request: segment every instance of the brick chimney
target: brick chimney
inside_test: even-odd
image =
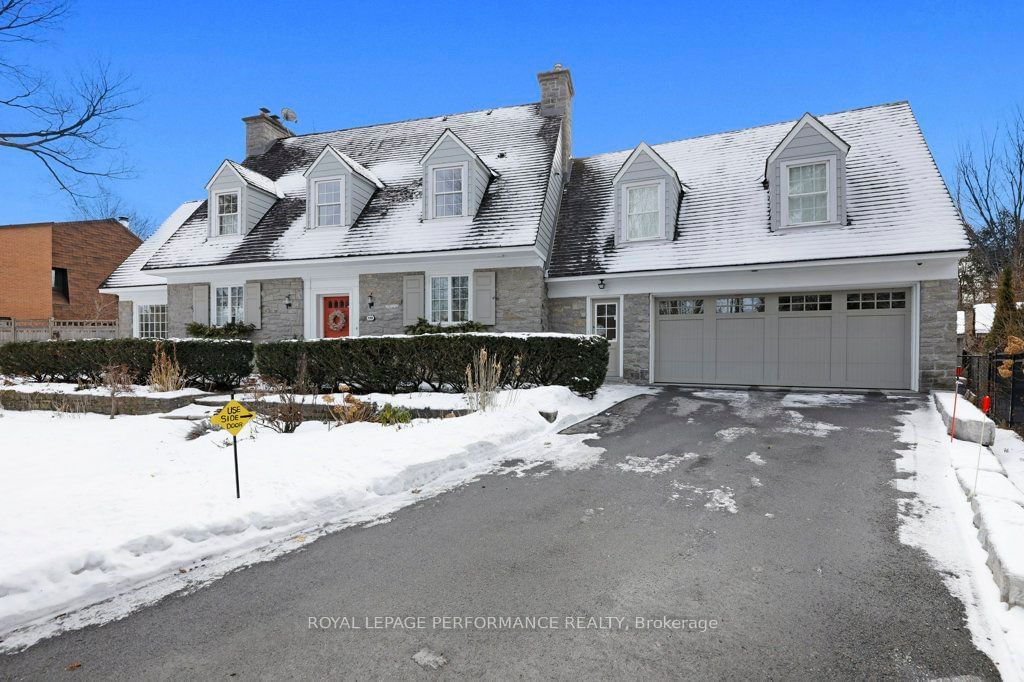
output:
[[[572,150],[572,105],[574,93],[574,89],[570,72],[560,64],[555,64],[550,71],[539,73],[537,77],[541,90],[540,112],[545,116],[562,116],[562,126],[563,150],[562,156],[563,180],[567,180],[569,175],[569,166]]]
[[[294,133],[282,124],[277,116],[271,116],[268,109],[262,107],[257,115],[242,118],[246,126],[246,158],[262,154],[278,139],[294,136]]]

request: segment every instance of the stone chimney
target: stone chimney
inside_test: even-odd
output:
[[[574,89],[570,72],[560,64],[555,64],[550,71],[539,73],[537,77],[541,90],[540,110],[543,116],[562,116],[562,126],[563,152],[562,154],[563,181],[568,181],[572,149],[572,108]]]
[[[295,135],[294,133],[282,124],[277,116],[271,116],[268,109],[262,107],[257,115],[242,118],[246,126],[246,158],[262,154],[277,140]]]

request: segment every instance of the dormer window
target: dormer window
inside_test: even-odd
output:
[[[239,194],[235,192],[216,194],[217,218],[217,233],[222,236],[229,235],[236,235],[240,233],[239,212]]]
[[[645,184],[624,186],[624,203],[626,207],[626,241],[634,241],[658,238],[662,237],[663,231],[663,202],[661,198],[662,182]]]
[[[444,167],[436,167],[432,168],[433,180],[433,216],[437,218],[463,216],[465,203],[463,165]]]
[[[315,186],[316,204],[315,208],[316,222],[316,227],[342,226],[342,210],[343,180],[339,178],[316,181]]]
[[[829,197],[830,177],[828,160],[814,163],[785,164],[785,194],[786,206],[784,212],[786,224],[791,226],[815,224],[822,224],[830,222],[830,202]]]

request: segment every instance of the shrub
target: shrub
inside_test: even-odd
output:
[[[348,384],[357,393],[392,393],[416,391],[423,382],[438,390],[444,389],[462,392],[467,389],[467,369],[484,349],[489,361],[500,366],[497,386],[513,388],[543,385],[564,385],[581,395],[592,396],[603,383],[607,372],[608,344],[602,337],[559,334],[494,334],[463,333],[372,337],[260,343],[255,346],[255,360],[259,373],[266,378],[291,383],[295,381],[298,358],[304,353],[307,358],[308,382],[328,393],[340,384]]]
[[[386,426],[402,424],[411,422],[412,418],[410,411],[404,408],[387,403],[386,402],[376,415],[375,420],[381,424]]]
[[[149,385],[154,389],[161,392],[178,391],[183,385],[180,366],[177,360],[177,355],[173,345],[170,356],[164,349],[161,343],[157,342],[155,348],[152,366],[149,375]]]
[[[411,335],[483,332],[487,330],[487,326],[478,322],[471,321],[445,326],[430,323],[425,318],[418,318],[416,323],[405,327],[405,333]]]
[[[252,371],[252,343],[241,340],[222,341],[192,339],[163,342],[143,339],[40,341],[14,342],[0,345],[0,373],[31,378],[38,381],[89,382],[102,385],[105,370],[112,366],[124,366],[131,383],[138,384],[149,380],[158,344],[167,345],[180,366],[182,384],[218,388],[236,387]]]
[[[232,321],[220,326],[213,326],[197,322],[191,322],[186,325],[186,332],[191,337],[213,339],[228,339],[247,338],[251,336],[256,329],[255,325]]]

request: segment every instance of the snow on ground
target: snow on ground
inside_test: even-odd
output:
[[[36,382],[0,377],[0,390],[9,390],[17,392],[30,393],[34,392],[60,394],[94,395],[109,396],[109,389],[103,386],[87,388],[80,388],[78,384],[70,383],[46,382]],[[118,395],[132,395],[145,397],[166,398],[172,398],[186,396],[200,396],[206,393],[198,388],[185,388],[175,391],[163,392],[157,391],[148,386],[132,386],[131,391]]]
[[[734,497],[734,492],[731,487],[713,488],[709,489],[673,481],[673,488],[704,499],[704,507],[714,510],[723,510],[733,514],[739,513]],[[678,497],[678,493],[673,495],[673,499]],[[695,498],[689,496],[689,501]]]
[[[897,470],[912,476],[894,480],[897,489],[915,495],[901,503],[899,536],[902,542],[922,549],[932,558],[951,592],[964,603],[968,625],[975,645],[993,659],[1005,680],[1024,680],[1024,608],[1010,608],[1001,600],[999,590],[986,562],[987,556],[978,539],[978,530],[973,523],[974,514],[957,477],[948,435],[936,409],[930,404],[902,414],[899,441],[908,445],[908,449],[898,450]]]
[[[846,394],[798,393],[791,393],[784,396],[781,405],[786,408],[831,407],[844,407],[863,402],[865,396],[856,394]]]
[[[717,431],[715,434],[716,437],[726,442],[732,442],[745,435],[748,435],[756,433],[756,429],[752,427],[731,427]]]
[[[681,462],[699,457],[698,453],[687,453],[680,455],[674,455],[668,453],[652,458],[646,458],[638,456],[627,456],[623,462],[619,462],[615,465],[624,472],[641,473],[660,474],[675,468]]]
[[[1013,431],[1002,429],[997,429],[992,451],[1005,471],[1007,476],[1019,489],[1024,490],[1024,441]]]
[[[591,402],[561,387],[533,388],[499,396],[499,409],[452,419],[418,420],[398,428],[360,422],[330,429],[322,422],[306,422],[293,434],[279,434],[249,425],[238,440],[242,499],[235,499],[232,451],[226,433],[217,430],[189,442],[183,436],[192,424],[151,415],[110,418],[92,413],[56,421],[50,412],[6,412],[0,422],[4,446],[0,459],[0,607],[0,649],[17,649],[60,630],[113,619],[178,589],[200,586],[229,570],[291,550],[329,530],[381,518],[402,507],[493,471],[509,458],[545,462],[564,469],[592,466],[604,450],[583,443],[594,434],[562,435],[557,431],[649,389],[621,385],[602,388]],[[558,410],[558,419],[551,425],[537,411]],[[67,617],[52,617],[91,604]]]
[[[755,464],[762,466],[766,464],[766,461],[756,452],[752,452],[745,458]]]

